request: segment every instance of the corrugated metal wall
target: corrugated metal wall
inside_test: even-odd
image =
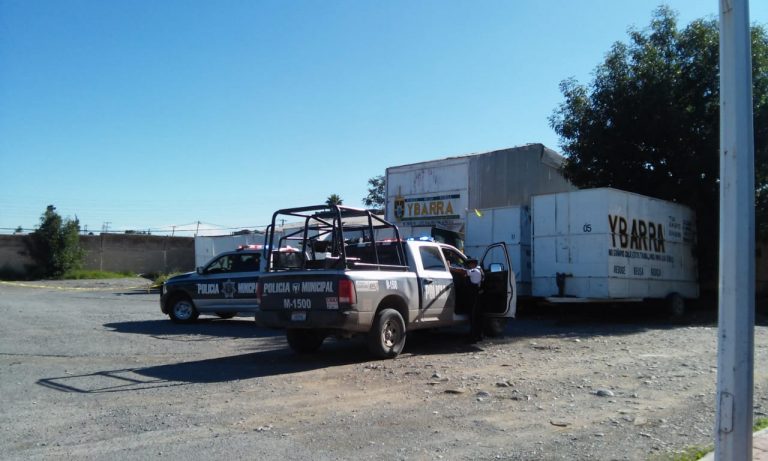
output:
[[[469,209],[479,209],[519,205],[528,207],[532,195],[536,195],[577,190],[578,189],[563,177],[558,168],[562,159],[560,155],[540,144],[531,144],[524,146],[501,150],[470,157],[469,174]]]

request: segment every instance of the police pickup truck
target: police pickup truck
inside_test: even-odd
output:
[[[170,277],[161,287],[161,300],[160,304],[162,313],[168,315],[172,321],[179,323],[187,323],[195,321],[200,314],[213,314],[223,318],[232,318],[240,312],[247,313],[253,312],[257,308],[256,291],[256,283],[263,268],[262,257],[262,246],[249,245],[241,247],[234,251],[225,252],[212,259],[209,263],[193,272]]]
[[[256,322],[263,327],[285,329],[288,343],[293,350],[302,353],[316,351],[327,336],[346,337],[357,334],[366,335],[369,350],[378,358],[396,357],[403,349],[408,331],[468,323],[473,296],[470,292],[464,266],[468,258],[454,247],[432,241],[402,240],[396,226],[367,211],[339,206],[313,206],[279,210],[274,215],[266,240],[271,248],[293,247],[301,257],[288,260],[274,251],[257,283],[259,307],[255,314]],[[502,334],[507,318],[514,317],[516,305],[515,280],[505,244],[494,244],[487,248],[481,264],[485,274],[478,301],[483,308],[488,335]],[[276,243],[275,223],[293,218],[303,221],[305,225],[291,234],[283,234]]]

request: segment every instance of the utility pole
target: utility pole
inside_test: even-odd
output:
[[[200,225],[200,221],[198,219],[197,224],[197,225],[195,233],[195,238],[198,234]]]
[[[754,138],[753,134],[751,41],[747,0],[720,0],[720,236],[719,271],[718,377],[716,400],[717,409],[715,425],[716,435],[715,458],[719,461],[747,461],[752,459],[752,422],[754,366],[755,227],[754,186]]]
[[[172,227],[172,233],[171,237],[173,237],[175,233],[175,229],[176,227],[174,224]]]

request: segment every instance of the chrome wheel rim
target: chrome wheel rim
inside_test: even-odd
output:
[[[174,306],[174,313],[175,317],[181,320],[187,320],[191,318],[193,314],[193,309],[191,304],[187,301],[178,301]]]
[[[394,320],[390,320],[385,323],[382,333],[383,343],[387,348],[392,348],[399,342],[401,334],[400,328],[398,324]]]

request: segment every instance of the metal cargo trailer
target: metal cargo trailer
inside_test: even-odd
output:
[[[532,198],[533,295],[553,301],[565,302],[579,300],[639,300],[651,298],[669,298],[673,311],[682,311],[682,298],[698,298],[695,213],[690,209],[681,205],[611,188],[600,188],[537,196]]]
[[[477,210],[467,215],[465,250],[466,254],[478,258],[482,255],[486,247],[495,242],[502,242],[506,243],[515,275],[518,296],[531,296],[531,251],[530,214],[527,206],[507,207]],[[494,262],[503,263],[503,261],[489,261]]]

